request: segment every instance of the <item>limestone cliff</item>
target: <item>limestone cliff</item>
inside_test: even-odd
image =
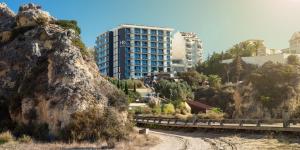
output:
[[[112,102],[109,101],[114,98],[119,98],[115,94],[119,91],[107,81],[101,77],[94,61],[88,57],[83,55],[79,48],[75,45],[73,41],[80,38],[73,29],[67,29],[55,24],[56,19],[47,12],[42,10],[40,6],[29,4],[21,6],[18,13],[14,14],[5,4],[0,3],[0,101],[4,102],[9,109],[10,118],[14,121],[27,124],[31,122],[48,124],[50,131],[55,132],[67,125],[70,120],[70,115],[76,112],[85,110],[91,107],[96,107],[102,109]]]

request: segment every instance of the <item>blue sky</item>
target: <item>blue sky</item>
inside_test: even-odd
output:
[[[268,47],[273,48],[280,49],[288,47],[288,41],[294,32],[300,31],[300,0],[3,0],[6,3],[16,12],[21,4],[32,2],[39,4],[52,15],[59,19],[73,19],[77,20],[82,30],[82,37],[87,46],[94,46],[94,42],[97,35],[114,27],[120,24],[127,23],[172,27],[176,30],[197,33],[203,41],[206,56],[214,51],[221,51],[229,48],[236,43],[249,39],[263,39]]]

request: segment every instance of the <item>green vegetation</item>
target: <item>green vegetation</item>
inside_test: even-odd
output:
[[[33,141],[31,137],[27,135],[22,135],[19,139],[18,137],[18,142],[23,143],[32,143],[32,141]]]
[[[247,82],[251,82],[253,85],[253,87],[256,91],[256,99],[260,100],[265,107],[271,109],[276,107],[280,104],[281,104],[286,100],[293,96],[294,94],[299,92],[297,85],[299,82],[299,75],[300,75],[298,67],[299,66],[287,64],[276,64],[271,62],[267,62],[261,67],[252,73]]]
[[[175,112],[175,108],[173,104],[171,103],[167,103],[169,104],[164,104],[162,107],[162,112],[165,114],[174,114]]]
[[[82,34],[81,33],[81,29],[79,28],[76,20],[58,20],[54,22],[56,24],[60,26],[65,29],[73,29],[76,33],[78,35]]]
[[[181,100],[193,99],[193,96],[191,87],[185,82],[173,82],[166,80],[160,80],[156,86],[155,87],[155,91],[160,94],[161,97],[165,97],[172,101]]]
[[[129,124],[125,124],[118,117],[118,111],[112,108],[106,108],[103,113],[99,110],[95,108],[92,108],[85,111],[79,112],[72,114],[70,124],[61,131],[61,136],[64,140],[69,141],[87,141],[94,142],[100,139],[105,139],[109,143],[114,144],[114,141],[124,139],[128,136],[129,131],[131,130],[131,126]]]
[[[220,120],[224,119],[225,113],[222,112],[220,108],[214,108],[210,110],[209,110],[205,113],[200,113],[198,114],[198,118],[203,119],[215,119]]]
[[[72,40],[72,44],[78,48],[79,48],[82,55],[85,56],[90,56],[90,54],[87,50],[86,46],[85,45],[81,40],[82,39],[76,38]]]
[[[179,78],[187,82],[188,85],[194,90],[202,86],[207,79],[208,77],[205,75],[201,74],[194,70],[191,70],[193,71],[179,73],[177,74]]]
[[[10,133],[12,132],[7,131],[6,132],[0,133],[0,144],[2,144],[10,142],[14,140],[14,138],[12,134]]]

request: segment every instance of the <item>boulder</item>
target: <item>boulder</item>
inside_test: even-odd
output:
[[[96,64],[92,58],[84,58],[79,48],[74,45],[72,41],[80,37],[71,29],[65,29],[51,22],[54,18],[40,8],[42,7],[32,4],[22,5],[18,14],[16,15],[4,4],[0,4],[0,12],[5,12],[0,19],[0,35],[8,35],[3,32],[14,32],[13,38],[0,42],[0,102],[3,101],[8,108],[11,120],[21,123],[27,124],[32,123],[43,124],[47,124],[51,132],[55,134],[62,129],[68,124],[73,113],[83,111],[93,107],[101,110],[110,104],[112,99],[118,97],[115,93],[119,93],[118,89],[100,76]],[[17,20],[17,26],[10,26],[7,24],[13,24],[13,20]],[[39,21],[42,17],[44,21],[41,25]],[[122,112],[122,119],[127,117]],[[2,20],[9,20],[7,22]]]

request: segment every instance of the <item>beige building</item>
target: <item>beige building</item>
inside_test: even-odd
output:
[[[282,50],[283,53],[289,53],[296,54],[300,54],[300,31],[298,32],[296,32],[294,33],[289,41],[289,48],[285,49]]]
[[[264,56],[276,54],[280,53],[281,52],[275,49],[271,49],[266,47],[264,40],[252,39],[245,41],[248,42],[248,43],[254,45],[252,46],[257,45],[258,47],[257,52],[252,54],[252,56]]]
[[[198,38],[197,34],[190,32],[177,32],[176,34],[175,32],[172,42],[172,67],[173,71],[177,72],[181,72],[186,71],[190,69],[200,62],[204,61],[202,57],[203,53],[203,48],[202,41]]]

